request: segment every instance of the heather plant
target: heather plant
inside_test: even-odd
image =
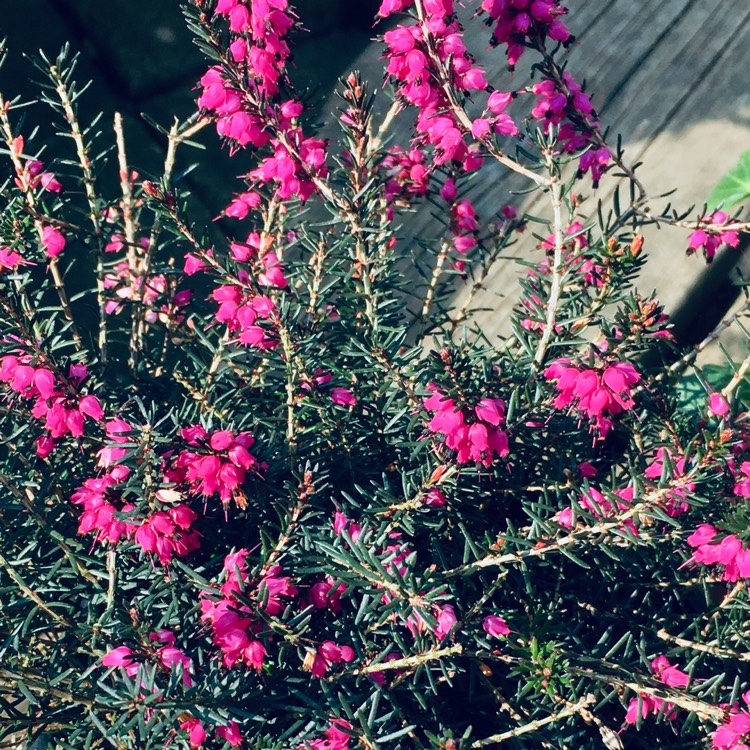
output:
[[[747,747],[750,736],[747,609],[750,572],[750,436],[744,381],[750,358],[717,376],[696,366],[700,351],[748,312],[744,306],[695,348],[681,347],[658,300],[633,287],[649,251],[645,226],[681,226],[687,251],[712,257],[748,229],[727,198],[700,210],[660,208],[598,119],[591,96],[564,62],[576,19],[559,0],[483,0],[458,13],[453,0],[384,0],[382,45],[391,98],[353,72],[340,83],[335,137],[317,132],[309,103],[291,84],[292,40],[304,23],[285,0],[191,0],[185,16],[209,62],[198,86],[195,116],[163,130],[168,142],[162,175],[143,179],[129,162],[122,118],[81,123],[70,56],[35,61],[46,80],[41,99],[64,138],[25,129],[23,103],[0,94],[3,165],[0,230],[0,711],[0,733],[10,748],[446,748]],[[227,189],[220,231],[191,219],[191,199],[175,160],[207,126],[214,128],[244,175]],[[489,335],[474,319],[485,280],[518,242],[536,246],[517,286],[518,300],[507,336]],[[465,45],[462,24],[485,22],[489,42],[512,68],[532,58],[531,79],[490,80]],[[548,205],[547,219],[526,214],[522,198],[481,180],[488,164],[498,164]],[[470,197],[472,183],[498,192],[495,215],[479,217]],[[435,216],[429,235],[408,236],[408,212],[422,208]]]

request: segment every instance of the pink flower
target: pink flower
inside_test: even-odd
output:
[[[336,387],[331,390],[331,399],[335,404],[345,406],[354,406],[357,402],[351,390],[339,387]]]
[[[350,663],[354,660],[355,656],[354,650],[349,646],[345,645],[341,646],[331,641],[324,641],[317,649],[317,651],[308,650],[303,661],[303,669],[310,672],[313,676],[321,679],[326,675],[333,665],[341,663]]]
[[[435,635],[440,642],[448,637],[453,627],[456,623],[457,619],[454,608],[450,605],[446,604],[438,608],[436,615],[436,619],[437,623],[434,630]]]
[[[485,617],[482,624],[484,631],[491,637],[495,638],[507,636],[511,632],[505,620],[498,616],[490,615]]]
[[[334,719],[329,727],[324,734],[326,739],[319,739],[307,741],[303,744],[298,746],[300,750],[306,750],[308,747],[314,750],[348,750],[350,741],[353,737],[350,733],[353,728],[349,722],[339,719]]]
[[[672,687],[687,687],[690,681],[689,675],[683,672],[676,667],[672,665],[664,655],[660,655],[653,660],[650,665],[655,677],[666,685]]]
[[[180,729],[188,732],[189,743],[192,748],[201,747],[206,739],[207,734],[203,725],[198,719],[193,717],[180,723]]]
[[[729,412],[729,405],[727,401],[721,393],[714,392],[710,395],[708,408],[710,413],[714,416],[719,417],[725,417]]]
[[[640,718],[645,719],[650,714],[658,714],[665,705],[665,701],[658,697],[645,694],[640,694],[638,698],[633,698],[629,703],[625,718],[626,724],[633,724],[637,723],[639,717],[638,706],[640,701]],[[665,714],[670,721],[677,717],[672,704],[666,703]]]
[[[183,268],[184,272],[187,276],[191,276],[208,268],[208,266],[204,260],[193,254],[189,253],[184,256],[184,266]]]
[[[688,239],[689,248],[688,255],[702,249],[707,263],[711,263],[718,249],[724,244],[736,248],[739,244],[739,233],[733,230],[720,230],[721,225],[729,223],[729,216],[722,211],[717,211],[712,214],[703,217],[700,222],[705,225],[711,225],[704,228],[699,227],[691,233]]]
[[[239,747],[243,741],[237,722],[232,721],[229,725],[216,728],[216,736],[228,742],[233,747]]]
[[[49,225],[44,227],[42,234],[42,238],[41,242],[46,254],[49,258],[53,258],[59,255],[64,249],[66,242],[64,235],[57,229]]]
[[[746,461],[740,465],[739,470],[745,477],[735,476],[736,482],[733,488],[735,495],[743,497],[750,497],[750,462]]]
[[[328,608],[335,614],[341,613],[341,596],[346,592],[346,588],[345,584],[341,583],[334,587],[334,580],[331,575],[327,575],[325,580],[317,582],[311,586],[308,597],[309,603],[313,605],[316,609],[323,609]]]
[[[102,665],[109,667],[127,667],[133,663],[133,659],[131,658],[132,650],[126,646],[121,646],[109,651],[102,659]]]
[[[443,507],[448,503],[444,493],[438,488],[429,488],[424,494],[422,499],[423,503],[429,507],[434,507],[436,508]]]
[[[729,714],[724,724],[718,728],[712,737],[713,743],[711,747],[715,750],[747,750],[746,740],[750,739],[750,713],[739,709],[739,705],[731,706]],[[750,703],[750,695],[746,692],[742,697],[746,705]]]
[[[4,269],[12,271],[16,269],[19,265],[26,264],[20,254],[9,247],[0,247],[0,272]]]
[[[333,527],[334,533],[340,536],[345,530],[352,542],[356,543],[361,534],[361,525],[353,521],[350,521],[344,513],[338,511],[334,514]]]
[[[720,579],[731,582],[735,582],[741,578],[750,578],[750,548],[745,548],[741,540],[733,534],[729,534],[721,538],[720,534],[714,527],[707,524],[701,524],[696,531],[687,538],[687,543],[696,549],[688,562],[709,566],[714,564],[724,567]]]

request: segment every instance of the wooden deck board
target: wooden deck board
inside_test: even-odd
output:
[[[610,23],[609,13],[588,31],[595,34],[598,27],[612,29],[613,34],[605,45],[596,45],[605,57],[598,69],[606,73],[601,79],[596,73],[587,75],[596,100],[605,99],[600,111],[605,125],[623,134],[629,162],[644,160],[640,175],[652,195],[680,186],[679,206],[702,202],[715,182],[733,165],[739,153],[750,145],[750,128],[737,113],[748,104],[744,74],[750,61],[748,24],[750,13],[744,0],[731,3],[707,0],[682,4],[682,11],[671,19],[662,13],[654,14],[644,26],[635,3],[615,3],[633,16],[630,40],[642,32],[659,43],[647,49],[648,39],[640,38],[641,46],[628,52],[616,44],[623,26]],[[637,286],[648,294],[653,289],[672,310],[705,269],[701,259],[685,259],[686,231],[667,229],[647,234],[651,260]],[[508,333],[510,312],[517,298],[517,271],[507,264],[499,264],[487,282],[488,290],[481,302],[493,310],[479,314],[475,321],[488,336]],[[587,71],[586,56],[596,54],[583,38],[571,59],[571,71]],[[534,257],[533,240],[517,248],[514,254]],[[532,213],[544,213],[546,199],[538,198],[529,205]],[[606,202],[611,194],[611,182],[604,182],[598,193]],[[741,20],[736,24],[727,24],[727,16]],[[664,3],[671,11],[678,9],[676,4]],[[633,68],[632,62],[640,53],[642,57]],[[490,201],[478,201],[483,210]],[[667,202],[654,201],[654,209]],[[720,61],[732,60],[725,68]]]

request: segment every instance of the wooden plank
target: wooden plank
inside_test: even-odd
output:
[[[748,11],[743,1],[730,3],[720,0],[706,0],[700,3],[692,3],[667,32],[653,28],[660,41],[630,78],[619,84],[619,96],[603,108],[604,124],[612,124],[614,131],[637,132],[640,138],[627,152],[628,162],[644,160],[642,178],[653,193],[686,183],[685,167],[701,150],[699,145],[714,142],[728,129],[724,123],[705,124],[693,139],[683,142],[675,141],[673,129],[687,117],[699,120],[710,116],[719,102],[730,102],[747,89],[742,80],[732,81],[716,72],[717,61],[724,53],[737,27],[729,18],[747,20]],[[684,291],[703,270],[702,263],[685,264],[684,256],[686,233],[683,229],[649,233],[647,246],[653,256],[638,286],[647,293],[654,287],[667,304],[674,306]],[[477,321],[485,330],[494,333],[506,332],[516,291],[507,269],[498,267],[487,282],[491,290],[514,288],[507,300],[493,300],[490,295],[485,298],[495,307],[491,313],[483,313]],[[704,165],[686,180],[696,182],[696,189],[685,194],[687,204],[704,198],[714,181],[725,171],[725,166],[711,172],[716,177],[701,184],[699,178],[706,173]],[[743,32],[743,40],[732,43],[733,56],[746,62],[732,68],[743,72],[749,62],[747,40]],[[599,191],[605,205],[611,196],[612,183],[605,181]],[[547,208],[545,199],[539,198],[530,206],[533,212],[542,213]],[[735,128],[732,132],[734,139],[750,141],[744,128]],[[528,244],[520,251],[526,258],[533,255],[533,249]],[[648,146],[662,135],[660,145],[652,150]],[[664,242],[665,235],[672,235],[672,244]],[[685,59],[690,59],[690,69],[686,70]]]

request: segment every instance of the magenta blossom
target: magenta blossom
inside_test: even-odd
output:
[[[700,227],[692,232],[688,239],[689,246],[688,255],[702,249],[707,263],[711,263],[718,249],[724,244],[737,248],[739,244],[739,235],[737,231],[716,228],[729,223],[729,216],[722,211],[717,211],[702,218],[701,223],[714,226],[704,228]]]
[[[558,394],[552,403],[556,408],[573,410],[588,420],[591,430],[604,439],[612,426],[612,417],[629,410],[635,405],[632,395],[632,387],[640,381],[641,376],[630,363],[622,362],[603,363],[595,369],[585,367],[566,359],[558,359],[545,369],[544,376],[549,380],[554,381]]]
[[[484,397],[473,407],[462,408],[452,399],[442,394],[434,384],[428,387],[433,394],[424,401],[424,408],[434,413],[428,424],[429,431],[443,437],[445,447],[455,452],[456,460],[460,465],[472,461],[489,467],[495,456],[504,457],[510,454],[507,435],[501,428],[505,420],[505,403],[500,399]]]
[[[349,722],[339,719],[334,719],[331,723],[330,727],[324,733],[325,739],[319,739],[308,741],[298,746],[300,750],[307,750],[307,748],[312,748],[312,750],[348,750],[350,741],[352,738],[351,731],[353,728]]]
[[[483,629],[489,636],[494,638],[505,637],[511,632],[505,620],[498,616],[490,615],[485,617],[482,624]]]

